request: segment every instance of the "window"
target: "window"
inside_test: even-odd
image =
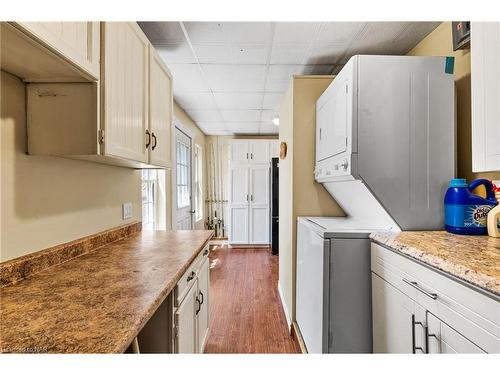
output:
[[[151,169],[143,169],[142,172],[142,224],[144,229],[149,229],[154,230],[156,221],[156,201],[157,189],[158,177],[157,170]]]
[[[195,219],[197,221],[201,220],[203,217],[202,187],[202,150],[199,145],[195,145],[194,164],[194,188],[195,210],[196,214]]]
[[[176,146],[176,152],[177,160],[176,158],[177,169],[176,167],[177,175],[177,208],[182,208],[186,207],[190,205],[189,172],[190,170],[189,165],[190,161],[190,157],[189,153],[190,147],[189,145],[177,139]]]

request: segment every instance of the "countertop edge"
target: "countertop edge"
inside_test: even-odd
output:
[[[177,283],[181,277],[198,255],[205,247],[214,236],[213,230],[211,234],[207,239],[197,250],[193,252],[191,256],[177,272],[173,278],[168,281],[172,281],[166,285],[170,284],[173,286],[164,288],[159,294],[148,309],[148,313],[144,315],[135,328],[126,338],[126,340],[124,340],[125,344],[118,347],[116,352],[114,352],[115,354],[124,353],[130,345],[134,339],[139,334],[142,329],[153,315],[166,298],[172,291]]]
[[[442,266],[441,264],[448,261],[432,254],[428,254],[418,248],[401,244],[401,248],[396,248],[379,237],[388,235],[390,233],[380,232],[375,232],[369,235],[371,240],[390,251],[392,251],[420,264],[453,280],[459,282],[463,285],[496,300],[500,300],[500,293],[483,285],[477,283],[470,279],[465,277],[461,274]],[[458,268],[463,269],[463,273],[471,272],[478,275],[478,272],[467,269],[460,265],[454,265]],[[481,278],[491,279],[492,282],[497,280],[491,276],[481,274]],[[415,255],[417,252],[420,256]]]

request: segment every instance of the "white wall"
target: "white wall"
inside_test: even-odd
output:
[[[0,84],[1,106],[1,193],[0,206],[1,216],[0,261],[4,261],[130,222],[141,219],[141,205],[140,172],[135,170],[61,158],[33,156],[26,155],[26,131],[25,86],[18,78],[1,71]],[[133,219],[123,221],[121,217],[121,206],[122,202],[133,202]]]

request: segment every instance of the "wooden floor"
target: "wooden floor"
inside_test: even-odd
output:
[[[224,245],[211,249],[210,260],[210,328],[205,349],[205,353],[300,353],[298,342],[289,335],[286,322],[277,291],[278,269],[278,257],[271,255],[270,248],[257,248],[251,249],[241,248],[231,249]]]

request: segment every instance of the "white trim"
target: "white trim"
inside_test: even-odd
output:
[[[291,333],[292,322],[291,321],[289,313],[287,309],[286,304],[284,299],[280,282],[278,281],[277,289],[281,304],[284,312],[288,327],[289,332]]]

